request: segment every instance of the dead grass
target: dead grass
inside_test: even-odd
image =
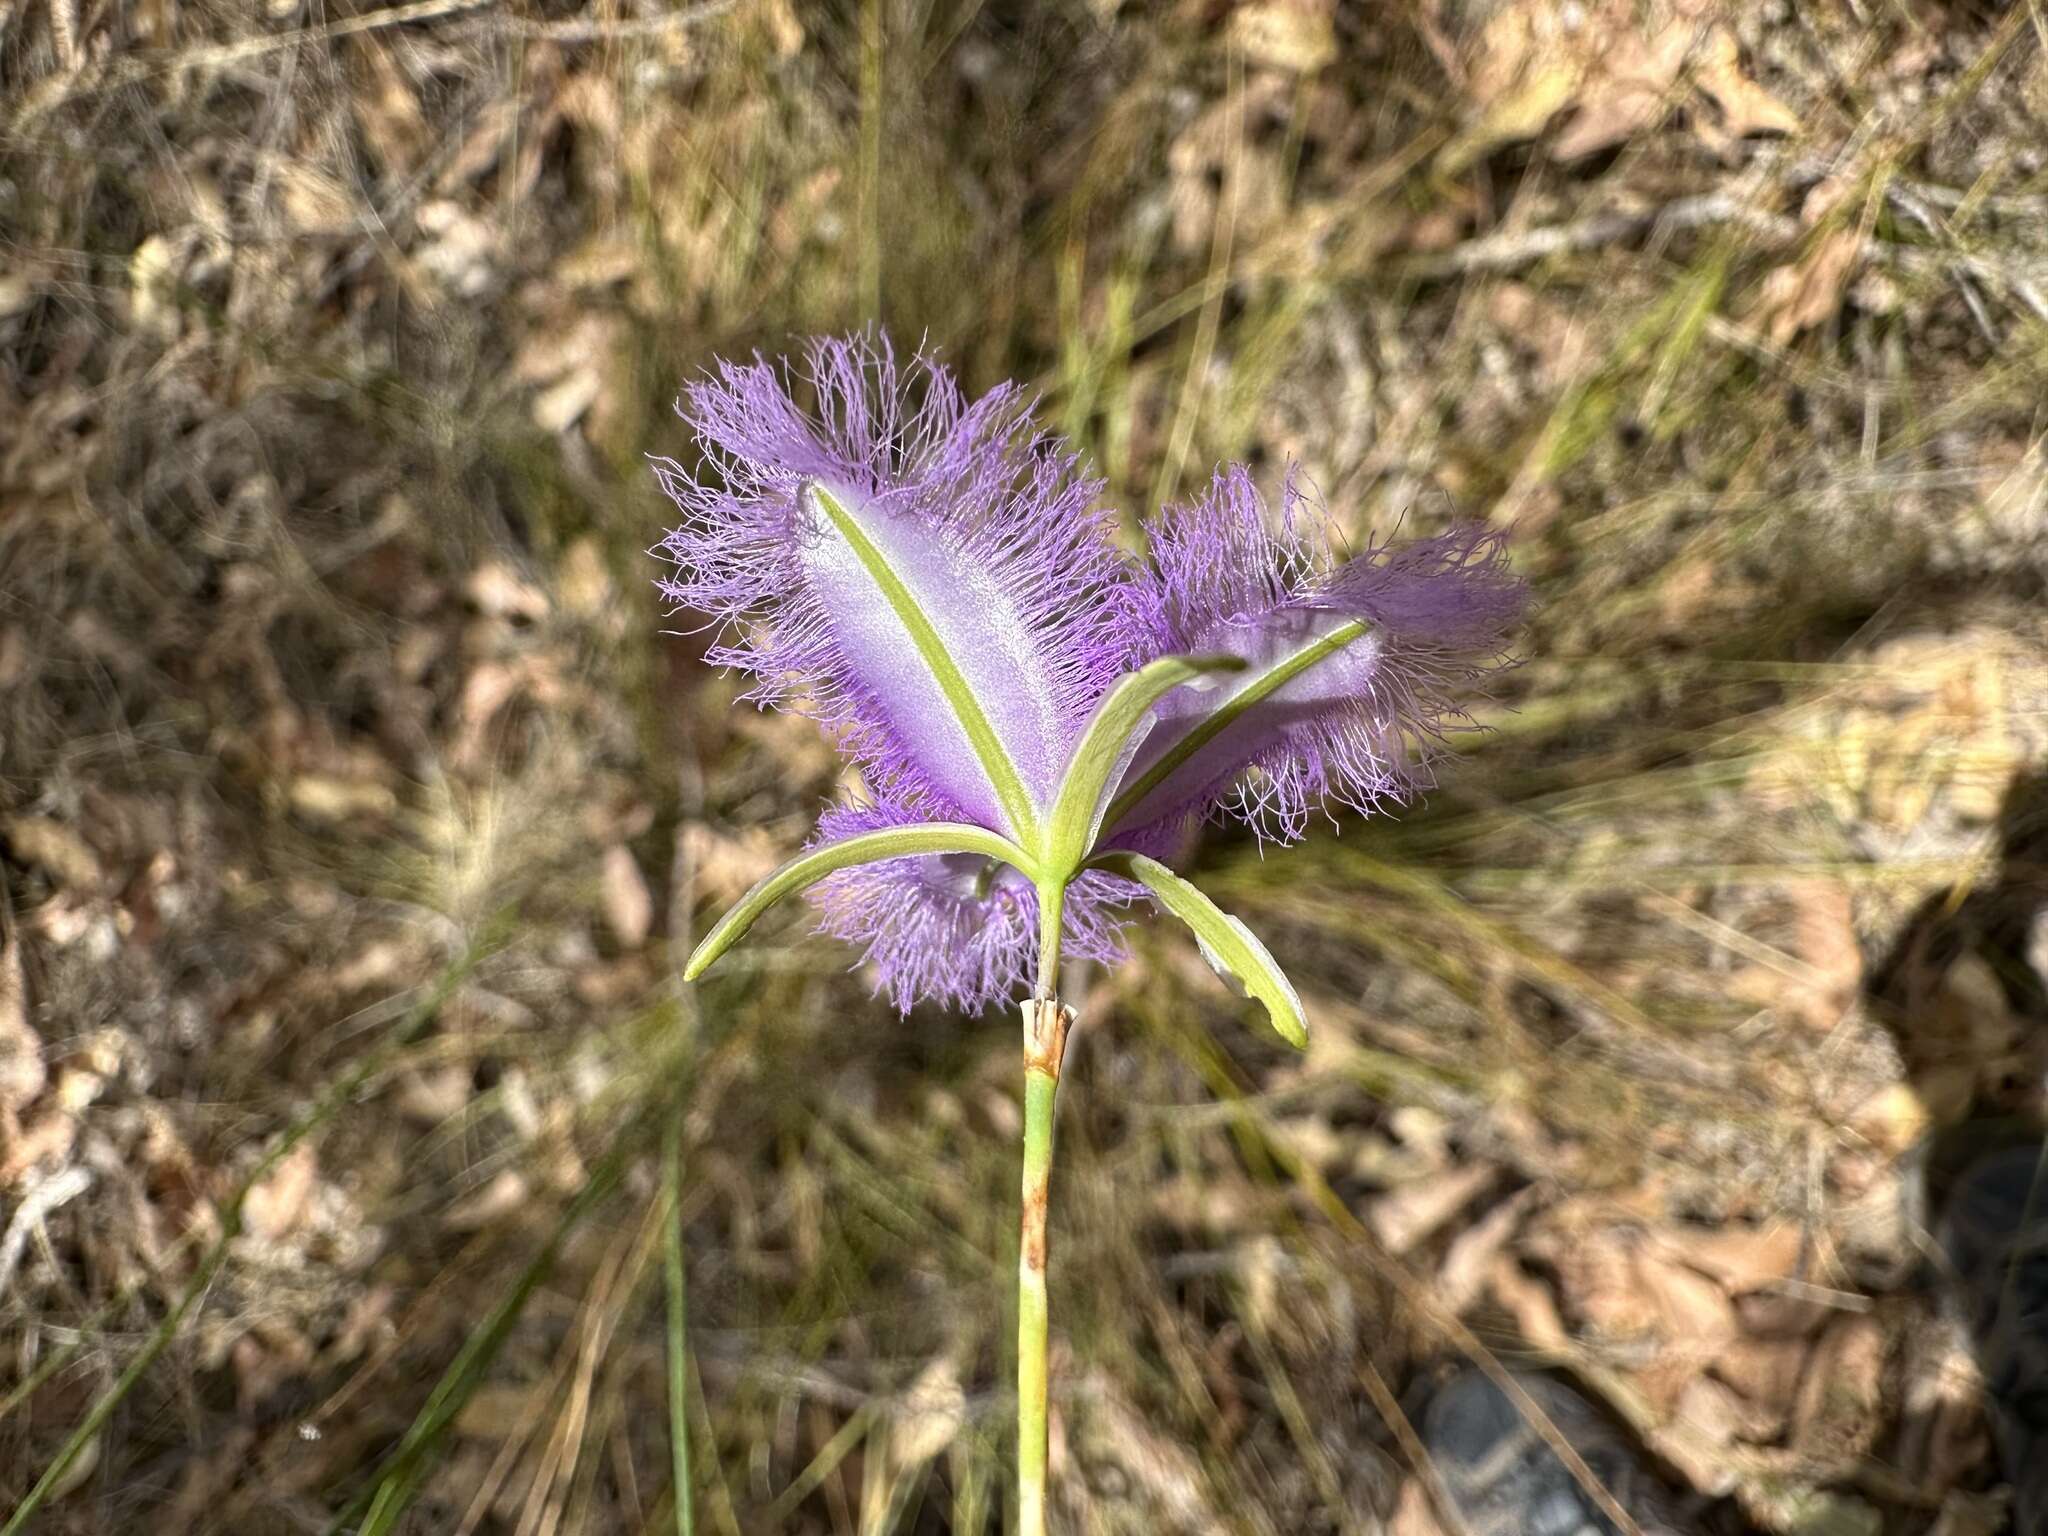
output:
[[[1988,1109],[2033,1113],[2038,1027],[1995,944],[1924,962],[1910,1010],[1874,998],[1866,972],[1917,919],[2039,878],[2013,863],[2009,788],[2043,762],[2048,43],[2037,8],[1583,6],[1080,5],[421,6],[358,11],[0,0],[0,790],[8,916],[0,994],[0,1509],[51,1473],[36,1530],[604,1532],[671,1528],[656,1130],[680,1108],[697,1526],[720,1532],[998,1529],[1017,1088],[1011,1023],[886,1015],[832,947],[783,927],[691,997],[673,979],[693,927],[799,838],[837,769],[804,727],[747,715],[660,623],[643,554],[663,516],[639,455],[677,448],[666,400],[711,355],[874,319],[941,345],[975,383],[1027,376],[1133,513],[1200,483],[1219,457],[1301,461],[1355,535],[1476,515],[1508,523],[1543,598],[1521,670],[1430,805],[1275,858],[1219,837],[1204,876],[1302,981],[1318,1036],[1302,1060],[1268,1047],[1170,935],[1089,988],[1064,1107],[1054,1228],[1060,1481],[1077,1531],[1427,1531],[1398,1417],[1462,1351],[1562,1365],[1605,1399],[1729,1530],[1981,1530],[1992,1473],[1967,1358],[1916,1285],[1905,1159],[1927,1131]]]

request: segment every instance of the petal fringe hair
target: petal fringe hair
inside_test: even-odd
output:
[[[1034,983],[1038,956],[1038,902],[1033,886],[1009,869],[985,880],[986,861],[964,856],[917,856],[883,861],[838,872],[811,889],[810,899],[821,915],[819,932],[860,947],[876,971],[876,991],[906,1015],[917,1002],[928,1001],[973,1015],[1027,993]],[[1063,910],[1062,953],[1114,965],[1124,957],[1125,908],[1145,895],[1141,886],[1105,873],[1089,870],[1069,884]],[[825,811],[811,847],[871,831],[928,820],[903,806],[838,805]]]
[[[706,613],[722,632],[707,661],[741,669],[752,679],[747,698],[777,708],[799,703],[838,737],[871,782],[895,795],[932,799],[935,815],[959,814],[958,765],[933,762],[933,740],[918,731],[920,702],[891,696],[889,682],[855,642],[873,614],[840,612],[805,572],[803,542],[816,536],[802,493],[814,483],[859,499],[869,516],[887,518],[908,548],[929,548],[930,580],[944,584],[967,569],[991,595],[982,617],[1013,636],[1026,660],[1011,685],[1034,738],[1010,746],[1032,762],[1060,763],[1095,705],[1145,643],[1129,566],[1112,541],[1112,519],[1098,507],[1099,483],[1080,474],[1076,457],[1036,428],[1023,391],[1007,383],[970,402],[947,369],[923,354],[901,368],[886,341],[856,336],[811,341],[793,378],[762,360],[726,364],[688,388],[677,409],[695,434],[701,457],[694,472],[669,459],[654,459],[657,477],[682,517],[658,548],[676,567],[660,588],[676,607]],[[791,385],[814,397],[813,409],[800,407]]]
[[[1305,625],[1358,619],[1372,626],[1364,638],[1254,709],[1203,755],[1204,773],[1177,777],[1175,801],[1143,805],[1131,820],[1132,830],[1203,817],[1247,822],[1263,837],[1285,843],[1301,839],[1310,809],[1331,801],[1367,813],[1429,787],[1444,735],[1473,725],[1455,697],[1508,666],[1505,638],[1525,607],[1526,587],[1509,569],[1503,532],[1470,524],[1407,545],[1375,544],[1348,560],[1339,560],[1326,514],[1289,472],[1276,519],[1248,471],[1233,464],[1218,473],[1203,498],[1164,512],[1151,528],[1152,610],[1162,651],[1232,650],[1258,659]]]

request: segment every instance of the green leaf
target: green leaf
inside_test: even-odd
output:
[[[960,723],[1018,838],[1028,845],[1037,839],[1037,809],[1020,775],[971,688],[954,663],[942,639],[907,586],[847,508],[823,486],[811,482],[805,492],[846,541],[900,621]]]
[[[697,946],[685,967],[684,980],[695,980],[740,939],[763,913],[787,896],[798,894],[838,870],[887,859],[934,853],[977,853],[1015,867],[1035,880],[1034,864],[1023,850],[997,834],[970,824],[936,822],[880,830],[851,837],[810,850],[787,862],[756,884],[714,927]]]
[[[1160,862],[1134,853],[1111,853],[1090,861],[1090,865],[1141,882],[1171,914],[1181,919],[1192,930],[1205,958],[1219,974],[1233,981],[1262,1004],[1275,1031],[1295,1048],[1307,1047],[1307,1021],[1299,997],[1265,946],[1239,919],[1223,912],[1201,891]]]
[[[1091,848],[1104,822],[1105,793],[1144,741],[1143,727],[1154,705],[1171,690],[1208,674],[1243,670],[1247,663],[1234,655],[1164,657],[1123,678],[1098,707],[1075,750],[1056,799],[1044,840],[1044,862],[1048,871],[1059,876],[1076,870]]]
[[[1338,653],[1365,635],[1371,626],[1363,620],[1350,620],[1311,640],[1277,660],[1219,699],[1215,711],[1197,722],[1179,742],[1148,769],[1146,773],[1120,795],[1104,817],[1105,824],[1115,827],[1155,788],[1188,759],[1240,717],[1243,713],[1322,661]]]

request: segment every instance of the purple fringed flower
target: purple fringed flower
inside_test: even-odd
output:
[[[1022,391],[1008,383],[970,402],[946,369],[922,355],[900,370],[887,343],[854,338],[811,342],[802,369],[817,404],[806,412],[768,363],[728,364],[689,389],[678,408],[703,450],[703,473],[658,458],[657,476],[683,517],[659,547],[677,566],[661,589],[673,603],[710,614],[725,630],[707,660],[749,673],[749,699],[782,707],[800,700],[837,738],[885,809],[838,809],[820,823],[827,841],[888,825],[961,822],[1027,842],[1056,794],[1081,728],[1146,643],[1147,630],[1130,569],[1073,454],[1037,431]],[[925,996],[970,1010],[1012,995],[1037,957],[1036,899],[1028,881],[973,854],[902,858],[837,874],[813,891],[829,932],[863,944],[900,1009]],[[1102,914],[1121,882],[1097,873],[1071,886],[1062,931],[1070,953],[1110,955],[1115,926]],[[935,645],[957,674],[954,693],[931,661]]]
[[[1015,385],[969,401],[945,370],[922,356],[901,371],[885,342],[814,341],[805,353],[808,411],[767,363],[729,364],[689,389],[680,407],[702,450],[702,473],[657,459],[657,475],[683,516],[661,547],[677,567],[662,591],[724,626],[710,661],[744,670],[763,705],[805,704],[862,771],[870,803],[828,810],[815,841],[730,909],[685,966],[694,977],[781,897],[809,890],[828,933],[862,946],[899,1009],[925,998],[973,1011],[1036,983],[1048,997],[1061,953],[1114,960],[1122,908],[1143,897],[1188,923],[1215,964],[1250,987],[1286,1039],[1306,1039],[1301,1003],[1257,938],[1159,860],[1199,814],[1236,814],[1280,841],[1301,836],[1311,806],[1333,801],[1366,811],[1428,783],[1434,743],[1466,719],[1450,693],[1490,673],[1524,598],[1496,533],[1468,529],[1339,562],[1320,512],[1288,481],[1277,525],[1244,469],[1221,471],[1206,496],[1157,520],[1148,568],[1126,559],[1072,453],[1038,431]]]
[[[707,660],[751,674],[750,700],[781,706],[800,696],[881,791],[1018,836],[1019,828],[907,630],[852,541],[863,536],[901,579],[960,669],[1029,796],[1042,810],[1056,789],[1078,730],[1143,642],[1125,567],[1097,501],[1100,484],[1078,474],[1076,457],[1037,431],[1019,387],[1006,383],[970,403],[945,368],[922,356],[900,371],[888,346],[855,338],[812,341],[805,357],[817,411],[805,413],[767,363],[721,364],[718,375],[690,387],[678,410],[697,435],[710,475],[695,477],[670,460],[656,460],[658,478],[684,518],[659,546],[678,566],[661,590],[675,604],[709,613],[730,626]],[[852,536],[821,511],[815,491],[827,493],[852,522]]]
[[[1310,808],[1332,800],[1367,813],[1433,783],[1432,762],[1445,731],[1470,724],[1452,693],[1500,668],[1505,635],[1524,610],[1525,586],[1509,572],[1501,533],[1470,526],[1406,545],[1377,545],[1340,564],[1322,511],[1288,476],[1277,526],[1248,471],[1232,465],[1217,474],[1206,497],[1164,513],[1152,528],[1152,598],[1160,652],[1232,654],[1250,665],[1230,678],[1178,689],[1157,705],[1157,722],[1127,769],[1106,842],[1134,847],[1133,836],[1206,815],[1237,816],[1265,837],[1288,843],[1302,837]]]
[[[1039,907],[1034,886],[1016,870],[970,854],[936,854],[883,860],[837,871],[812,888],[810,898],[822,914],[821,932],[860,947],[877,969],[880,991],[904,1014],[918,1001],[932,1001],[969,1014],[1028,991],[1037,959]],[[1072,956],[1113,963],[1123,958],[1123,910],[1144,894],[1141,886],[1100,871],[1084,871],[1067,888],[1063,912],[1063,949]],[[930,820],[903,806],[839,806],[825,811],[812,846],[823,846],[866,832]]]

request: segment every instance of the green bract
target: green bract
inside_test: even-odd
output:
[[[1227,697],[1221,699],[1131,784],[1122,790],[1108,814],[1108,823],[1114,826],[1138,808],[1145,797],[1166,782],[1172,774],[1261,702],[1278,693],[1284,686],[1367,635],[1371,627],[1362,621],[1346,621],[1275,658],[1254,672],[1245,660],[1233,657],[1231,670],[1249,673]]]
[[[1010,754],[962,667],[947,649],[945,639],[921,605],[913,587],[891,563],[868,530],[839,497],[815,484],[807,487],[805,498],[847,543],[932,677],[989,781],[1014,832],[1021,840],[1034,840],[1039,814]]]
[[[744,936],[759,917],[786,897],[799,894],[837,871],[894,858],[940,853],[975,853],[1012,866],[1034,879],[1031,856],[1002,836],[969,824],[931,823],[872,832],[811,849],[782,865],[754,885],[696,946],[685,968],[684,980],[695,980]]]
[[[1078,872],[1108,821],[1105,802],[1151,727],[1154,705],[1171,690],[1209,674],[1241,671],[1246,663],[1230,655],[1199,657],[1168,656],[1123,679],[1102,702],[1082,736],[1063,781],[1040,853],[1048,874],[1065,881]]]
[[[1138,854],[1112,852],[1094,860],[1094,864],[1142,883],[1168,911],[1192,929],[1206,959],[1219,974],[1238,983],[1264,1006],[1275,1030],[1293,1047],[1307,1047],[1307,1021],[1297,994],[1265,946],[1241,920],[1220,910],[1203,892],[1160,862]]]

